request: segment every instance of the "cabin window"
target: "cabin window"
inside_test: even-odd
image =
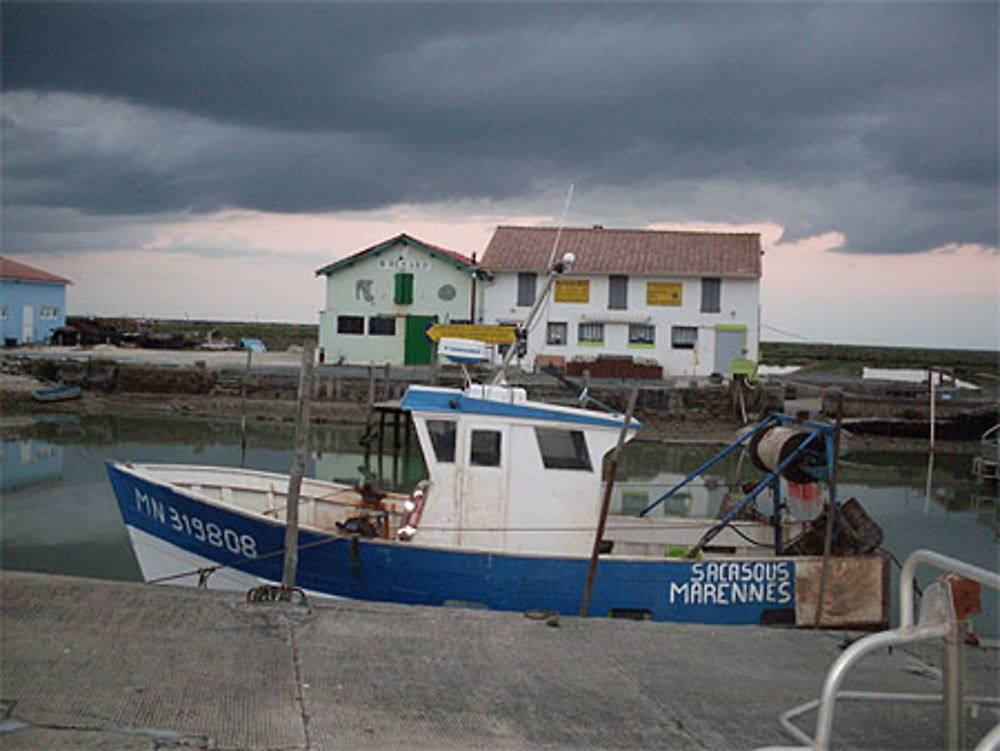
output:
[[[535,428],[536,437],[544,466],[548,469],[566,469],[592,471],[592,466],[583,431],[577,430],[566,430],[547,428]]]
[[[549,322],[547,325],[546,344],[556,346],[565,346],[567,343],[568,333],[567,331],[568,327],[566,322]]]
[[[364,334],[364,317],[360,316],[344,315],[340,315],[337,319],[337,334]]]
[[[677,349],[694,349],[698,339],[697,335],[698,331],[697,327],[687,326],[674,326],[672,329],[672,348]]]
[[[395,277],[394,300],[395,304],[402,305],[407,305],[412,304],[414,292],[414,275],[411,273],[397,273]]]
[[[39,318],[42,320],[56,320],[59,314],[59,310],[57,307],[45,306],[40,309]]]
[[[537,274],[534,273],[522,272],[517,274],[517,306],[524,307],[530,307],[535,302],[536,290]]]
[[[580,323],[578,330],[578,343],[582,345],[598,345],[603,344],[604,338],[604,323]]]
[[[439,463],[453,463],[455,459],[456,433],[456,425],[455,421],[439,420],[427,420],[427,426],[436,459]]]
[[[623,310],[627,308],[628,276],[612,275],[609,278],[609,291],[608,308]]]
[[[500,431],[484,430],[472,430],[471,435],[470,465],[475,466],[495,467],[501,464],[501,435]]]
[[[721,279],[717,278],[702,278],[701,301],[701,312],[714,313],[720,312],[721,308]]]
[[[0,320],[6,320],[8,316],[8,310],[7,306],[0,306]]]
[[[370,336],[395,336],[396,332],[396,319],[392,317],[373,316],[368,319],[368,331]]]
[[[633,346],[651,347],[655,345],[655,326],[648,324],[629,324],[629,344]]]

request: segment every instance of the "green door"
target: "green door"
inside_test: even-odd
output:
[[[415,316],[411,315],[406,317],[406,325],[404,359],[405,365],[422,365],[429,364],[431,360],[431,342],[426,335],[426,330],[437,322],[437,316]]]

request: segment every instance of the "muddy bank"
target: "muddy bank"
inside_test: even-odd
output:
[[[289,395],[256,396],[245,400],[239,395],[220,393],[194,394],[167,394],[163,393],[86,391],[81,399],[57,404],[40,404],[31,400],[31,391],[45,384],[31,377],[0,374],[0,429],[11,430],[31,424],[35,415],[120,415],[186,417],[238,423],[244,414],[249,422],[257,425],[294,424],[296,401]],[[647,410],[638,414],[644,425],[638,440],[668,442],[729,444],[746,425],[740,419],[711,416],[703,410],[687,415]],[[318,400],[313,402],[311,419],[314,424],[366,425],[368,418],[366,381],[364,397],[336,400]],[[904,438],[886,436],[853,434],[845,430],[843,453],[874,451],[922,452],[927,450],[928,440],[924,436]],[[979,450],[978,441],[946,441],[938,441],[937,453],[974,454]],[[818,413],[811,417],[823,418]]]

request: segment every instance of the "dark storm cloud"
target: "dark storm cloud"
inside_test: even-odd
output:
[[[227,206],[286,211],[353,209],[471,197],[529,201],[540,183],[573,180],[586,192],[615,189],[622,205],[602,207],[608,220],[773,219],[788,225],[791,235],[837,230],[847,233],[851,250],[914,251],[957,242],[996,244],[997,8],[994,4],[499,4],[38,4],[5,4],[5,202],[17,205],[72,207],[97,215],[211,210]],[[741,184],[747,201],[725,205],[708,200],[713,183]],[[633,202],[650,208],[644,219],[636,216]],[[692,194],[693,181],[710,188]]]

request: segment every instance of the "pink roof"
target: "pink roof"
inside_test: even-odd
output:
[[[70,280],[64,278],[5,257],[0,256],[0,279],[12,279],[24,281],[40,282],[60,284],[72,284]]]
[[[644,276],[699,276],[760,278],[761,272],[760,234],[639,230],[633,229],[567,228],[562,230],[556,252],[557,260],[570,251],[576,258],[571,271],[578,273],[617,274]],[[554,228],[514,227],[497,227],[481,261],[481,266],[488,271],[544,271],[547,267],[558,230]]]

